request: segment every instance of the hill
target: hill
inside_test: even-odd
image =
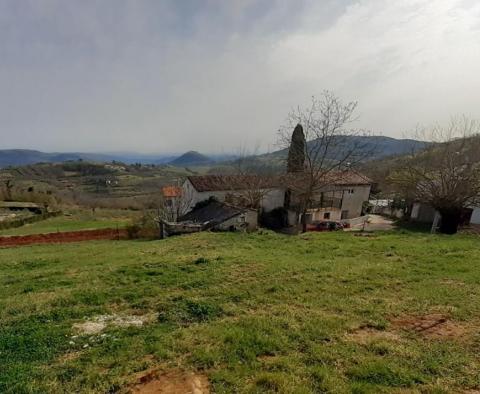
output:
[[[430,143],[423,141],[419,141],[411,139],[396,139],[391,137],[377,136],[352,136],[346,137],[346,142],[341,142],[342,149],[347,149],[359,146],[368,153],[368,159],[363,163],[362,168],[366,167],[368,163],[385,160],[390,161],[401,157],[408,153],[425,148]],[[277,173],[285,171],[285,164],[289,149],[285,148],[276,151],[248,157],[248,161],[246,158],[239,159],[247,164],[250,170],[267,174]],[[224,173],[230,172],[239,165],[237,159],[228,161],[211,167],[209,172],[213,174]],[[333,149],[328,152],[328,156],[332,158],[336,156],[337,152]],[[309,141],[309,147],[316,141]]]
[[[48,153],[36,150],[22,149],[11,149],[7,150],[0,150],[0,168],[11,166],[21,166],[42,163],[60,163],[68,161],[75,161],[82,160],[103,163],[108,163],[114,161],[121,162],[127,164],[139,163],[144,164],[164,164],[173,159],[174,155],[150,154],[143,154],[126,152],[122,153],[87,153],[81,152],[63,153],[59,152],[55,153]]]
[[[78,160],[82,157],[76,154],[62,153],[46,153],[34,150],[14,149],[10,150],[0,150],[0,167],[15,166],[22,165],[26,165],[33,164],[41,162],[62,162],[72,160]]]
[[[196,151],[189,151],[168,163],[169,164],[175,166],[183,167],[190,166],[203,166],[213,164],[214,160],[205,155],[202,154]]]
[[[368,160],[374,160],[392,156],[403,155],[412,151],[424,148],[428,143],[423,141],[419,141],[411,139],[399,139],[383,136],[349,136],[346,143],[342,142],[342,146],[347,147],[362,146],[363,149],[372,152]],[[289,150],[286,148],[270,153],[265,154],[258,156],[262,159],[267,161],[270,160],[277,162],[286,158]],[[315,144],[315,140],[307,143],[310,145]],[[336,154],[332,151],[332,155]]]

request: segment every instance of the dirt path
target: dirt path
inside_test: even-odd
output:
[[[394,222],[390,219],[379,215],[369,215],[368,223],[367,224],[365,228],[366,231],[378,231],[391,230],[395,228]]]
[[[379,215],[374,215],[370,214],[366,223],[365,224],[365,228],[363,224],[364,223],[360,223],[351,227],[346,231],[357,231],[362,230],[369,232],[378,231],[382,231],[391,230],[395,228],[394,222],[390,219]]]

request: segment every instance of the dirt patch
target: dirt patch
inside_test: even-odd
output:
[[[81,323],[76,323],[71,327],[81,335],[94,335],[99,333],[105,329],[109,325],[120,327],[140,327],[147,323],[154,321],[157,317],[157,314],[148,314],[144,315],[103,315],[97,316],[88,321]]]
[[[163,371],[154,370],[145,373],[139,376],[136,383],[130,388],[130,393],[135,394],[210,394],[210,386],[207,376],[191,372],[187,372],[179,370]]]
[[[394,327],[404,330],[415,332],[423,336],[436,339],[455,339],[464,337],[468,331],[464,325],[453,321],[445,314],[433,313],[435,314],[430,314],[418,316],[404,316],[399,318],[391,319],[391,322]]]
[[[80,351],[73,351],[75,352],[70,352],[63,355],[59,357],[58,361],[63,364],[64,363],[65,363],[76,360],[82,355],[82,352]]]
[[[370,327],[362,327],[352,332],[345,335],[347,340],[361,344],[369,344],[369,343],[381,340],[394,341],[400,341],[401,339],[399,335],[395,333],[387,331],[383,331]]]
[[[466,285],[465,282],[458,280],[447,278],[443,278],[440,283],[445,285],[456,286],[464,286]]]
[[[257,360],[264,363],[271,363],[276,361],[279,359],[278,356],[274,355],[262,355],[257,357]]]
[[[126,229],[99,229],[95,230],[84,230],[80,231],[64,232],[41,234],[37,234],[21,236],[0,236],[0,247],[10,247],[34,244],[57,243],[63,243],[96,240],[113,240],[126,239],[128,236]]]
[[[471,224],[461,229],[460,232],[464,234],[476,235],[480,235],[480,225],[475,224]],[[479,392],[480,394],[480,391]]]
[[[81,323],[77,323],[72,326],[73,329],[83,335],[93,335],[99,333],[105,329],[107,325],[105,323],[90,321],[86,321],[88,322]]]

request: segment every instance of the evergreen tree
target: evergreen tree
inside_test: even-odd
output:
[[[297,124],[292,134],[291,143],[289,149],[287,163],[287,173],[291,173],[300,172],[304,171],[306,142],[305,141],[305,137],[302,125],[301,124]]]

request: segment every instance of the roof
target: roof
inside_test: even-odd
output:
[[[187,178],[198,192],[234,190],[242,190],[254,188],[261,189],[272,189],[286,187],[297,182],[301,182],[302,174],[295,173],[277,176],[241,175],[218,175],[190,176]],[[340,186],[369,185],[373,183],[371,179],[357,172],[351,170],[349,171],[343,171],[331,172],[325,176],[327,184]]]
[[[166,186],[162,188],[162,192],[163,196],[169,198],[176,197],[180,197],[182,194],[182,188],[178,186]]]
[[[213,200],[204,205],[198,208],[195,208],[191,211],[178,219],[179,222],[183,222],[188,221],[198,223],[206,223],[219,224],[248,210],[243,208],[233,206],[216,201]]]

